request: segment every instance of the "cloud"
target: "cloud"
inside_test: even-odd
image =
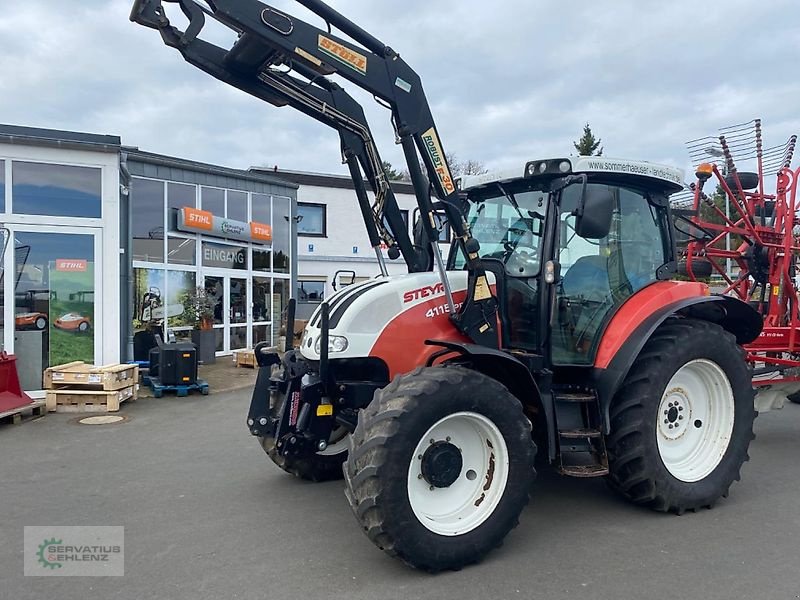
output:
[[[584,3],[569,5],[512,0],[487,3],[460,0],[389,2],[331,1],[332,5],[396,50],[420,74],[447,151],[497,167],[513,167],[530,159],[569,154],[586,121],[602,140],[607,155],[662,161],[687,167],[686,140],[714,133],[720,127],[762,117],[767,145],[779,144],[800,127],[794,104],[800,90],[786,66],[800,49],[800,37],[787,16],[794,7],[788,0],[754,3],[747,0],[730,0],[722,10],[699,10],[696,3],[620,0],[612,4]],[[129,23],[129,0],[85,0],[80,3],[39,0],[16,4],[0,15],[0,117],[6,123],[122,135],[123,143],[147,150],[230,166],[277,165],[283,168],[344,173],[336,133],[289,109],[272,107],[225,85],[186,64],[176,51],[163,45],[157,32]],[[353,84],[342,84],[363,104],[383,156],[397,166],[403,163],[386,111]],[[322,25],[321,21],[293,1],[276,0],[275,7]],[[213,41],[230,41],[231,34],[219,26],[211,31]]]

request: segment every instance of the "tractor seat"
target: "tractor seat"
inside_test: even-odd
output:
[[[607,258],[595,255],[580,257],[564,274],[561,284],[564,296],[569,297],[581,297],[592,300],[602,301],[610,296],[611,292],[608,274]]]

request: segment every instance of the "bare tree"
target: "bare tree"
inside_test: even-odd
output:
[[[483,162],[475,159],[469,159],[463,162],[459,160],[456,154],[446,152],[445,156],[453,177],[458,177],[466,175],[478,175],[487,173],[488,171]],[[406,180],[410,180],[410,174],[408,169],[402,170],[402,178]],[[424,163],[420,162],[420,167],[424,174],[425,170]]]

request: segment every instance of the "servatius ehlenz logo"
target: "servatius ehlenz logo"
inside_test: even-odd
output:
[[[124,528],[117,526],[53,526],[49,527],[27,526],[24,529],[24,575],[30,576],[124,576]]]

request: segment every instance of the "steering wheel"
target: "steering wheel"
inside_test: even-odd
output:
[[[522,248],[518,247],[509,249],[508,245],[506,245],[507,252],[503,259],[508,274],[515,276],[533,276],[538,273],[539,267],[539,259],[537,250],[533,248]]]

